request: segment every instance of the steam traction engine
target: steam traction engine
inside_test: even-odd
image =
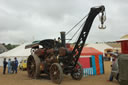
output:
[[[66,48],[65,43],[64,35],[63,37],[62,35],[61,42],[61,43],[58,41],[50,39],[43,40],[26,46],[25,48],[31,48],[31,54],[28,58],[27,63],[27,68],[28,76],[32,78],[37,78],[43,73],[48,74],[52,81],[58,84],[61,83],[61,82],[63,78],[63,74],[71,74],[71,77],[76,80],[81,80],[81,79],[83,75],[83,71],[82,67],[78,61],[79,58],[84,45],[91,27],[93,21],[97,14],[102,13],[101,20],[101,24],[103,27],[103,16],[105,9],[105,7],[103,6],[98,6],[100,7],[95,7],[91,8],[90,12],[89,13],[85,23],[82,29],[79,37],[72,51],[70,51]]]

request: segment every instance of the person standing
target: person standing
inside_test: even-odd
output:
[[[6,72],[6,68],[8,63],[6,62],[6,58],[4,58],[3,65],[3,74],[7,73]]]
[[[8,73],[11,74],[11,59],[9,59],[8,62]]]
[[[15,73],[17,73],[18,63],[18,61],[16,57],[13,59],[15,59],[14,64],[15,62],[14,71],[15,69]]]
[[[113,77],[114,78],[118,79],[119,72],[118,71],[118,55],[119,54],[115,53],[110,54],[112,55],[112,59],[111,72],[110,76],[108,81],[113,81]],[[115,76],[115,74],[116,74],[116,75]]]
[[[14,73],[15,61],[11,61],[11,65],[12,69],[11,67],[12,73],[13,74]]]

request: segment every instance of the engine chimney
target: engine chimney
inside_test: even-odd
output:
[[[61,42],[63,47],[65,47],[65,32],[63,31],[64,32],[60,32],[61,38]]]

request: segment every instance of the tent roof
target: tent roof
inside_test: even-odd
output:
[[[128,34],[125,35],[120,38],[121,39],[128,39]]]
[[[29,56],[30,54],[30,49],[25,49],[25,45],[26,45],[28,44],[23,44],[13,49],[8,51],[1,54],[0,53],[0,57],[5,57],[16,56],[14,57],[23,56]],[[88,47],[84,47],[81,53],[81,56],[88,55],[97,55],[104,54],[102,52],[95,49],[96,48]],[[70,48],[70,49],[74,49],[72,48],[74,47]]]
[[[92,47],[98,50],[99,51],[104,52],[105,49],[112,49],[114,48],[106,44],[89,44],[85,47]]]
[[[26,45],[28,44],[23,44],[13,49],[8,51],[1,54],[0,53],[0,57],[7,57],[16,56],[14,57],[23,56],[29,56],[30,54],[30,49],[25,49],[25,45]]]
[[[90,47],[84,47],[81,53],[81,56],[94,55],[102,55],[103,53],[99,51],[94,48]],[[72,49],[74,48],[70,48],[70,50]]]
[[[119,43],[115,42],[117,43],[105,43],[108,45],[114,48],[121,48],[121,43]]]
[[[118,42],[123,41],[128,41],[128,34],[125,35],[120,38],[121,39],[116,41]]]
[[[81,56],[88,55],[102,55],[103,53],[99,51],[94,48],[90,47],[84,47],[81,53]]]

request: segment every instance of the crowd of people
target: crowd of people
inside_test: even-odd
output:
[[[9,58],[7,63],[6,58],[4,58],[3,65],[3,74],[6,74],[6,69],[8,66],[8,74],[10,74],[17,73],[18,63],[18,61],[16,57],[15,56],[14,61],[10,61],[12,60],[10,59]]]

